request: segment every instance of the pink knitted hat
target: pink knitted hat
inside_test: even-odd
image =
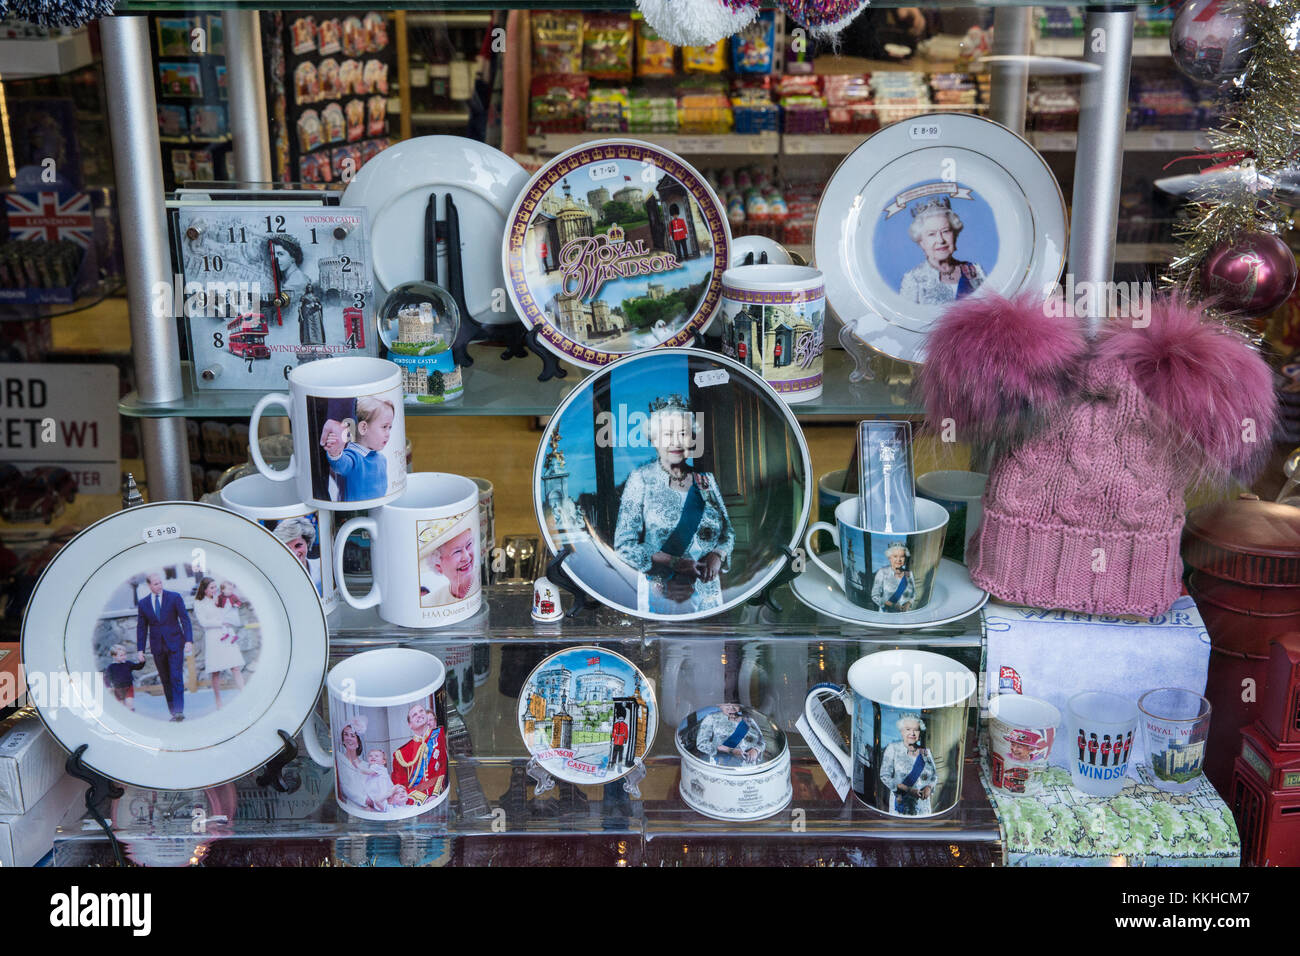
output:
[[[973,582],[1004,602],[1101,614],[1155,615],[1166,612],[1181,591],[1182,566],[1179,554],[1186,488],[1197,481],[1253,472],[1268,455],[1276,407],[1268,367],[1244,339],[1175,299],[1158,300],[1145,320],[1112,319],[1093,343],[1086,342],[1075,319],[1062,318],[1033,296],[1010,300],[986,294],[954,304],[931,333],[921,379],[931,426],[951,418],[959,439],[994,444],[996,455],[984,498],[984,519],[967,552]]]

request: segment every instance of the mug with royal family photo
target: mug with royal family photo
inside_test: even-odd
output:
[[[288,468],[279,471],[267,466],[256,441],[250,443],[253,459],[260,473],[275,481],[294,480],[302,502],[326,510],[359,510],[377,507],[398,498],[406,486],[405,441],[401,369],[391,361],[367,357],[341,357],[309,363],[289,372],[290,394],[274,393],[264,396],[254,408],[249,426],[249,435],[256,435],[260,419],[268,407],[279,406],[289,412],[294,449]]]

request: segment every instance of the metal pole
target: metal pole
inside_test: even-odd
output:
[[[1084,36],[1085,61],[1099,65],[1101,69],[1083,76],[1076,158],[1068,267],[1077,288],[1086,281],[1094,294],[1088,295],[1087,330],[1095,334],[1104,319],[1109,296],[1099,293],[1113,280],[1115,245],[1122,172],[1134,23],[1133,6],[1098,6],[1087,8]]]
[[[234,179],[244,183],[269,182],[272,178],[271,152],[269,142],[269,124],[264,81],[262,43],[257,10],[228,10],[223,15],[225,56],[227,68],[229,105],[228,110],[234,157]]]
[[[995,62],[991,71],[991,85],[990,118],[1019,134],[1023,134],[1025,128],[1029,70],[1024,62],[1013,63]],[[1030,53],[1032,18],[1032,7],[997,7],[994,14],[994,33],[993,54],[1001,56],[1024,56]]]
[[[172,402],[183,396],[177,327],[171,304],[173,300],[168,239],[163,203],[164,191],[147,17],[115,16],[100,20],[109,123],[117,178],[117,195],[137,389],[142,403]],[[142,419],[142,444],[150,500],[193,500],[184,418]]]

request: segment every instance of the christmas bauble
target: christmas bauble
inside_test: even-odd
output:
[[[1246,0],[1186,0],[1176,15],[1170,31],[1170,49],[1175,66],[1185,75],[1197,83],[1217,87],[1228,85],[1243,73],[1254,45],[1244,11]]]
[[[1297,283],[1297,262],[1294,254],[1278,236],[1265,233],[1249,233],[1230,243],[1222,243],[1214,247],[1201,265],[1200,274],[1202,289],[1206,296],[1214,298],[1223,310],[1245,316],[1262,316],[1272,311],[1286,301]]]

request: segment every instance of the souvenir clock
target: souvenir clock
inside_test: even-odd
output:
[[[328,357],[377,354],[376,336],[367,328],[376,310],[365,211],[359,208],[205,204],[178,208],[176,241],[184,279],[184,311],[197,389],[266,391],[282,387],[289,374],[300,365]]]

